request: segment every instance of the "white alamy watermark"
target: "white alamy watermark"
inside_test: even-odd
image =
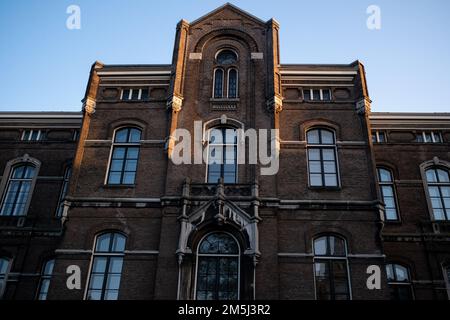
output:
[[[66,20],[66,25],[67,29],[72,30],[77,30],[81,29],[81,10],[79,6],[77,5],[71,5],[67,7],[66,12],[69,15]]]
[[[186,164],[228,165],[251,164],[258,164],[261,166],[260,171],[261,175],[274,175],[278,173],[279,167],[279,129],[249,129],[245,130],[237,128],[213,128],[206,131],[204,129],[202,121],[194,121],[194,137],[188,129],[176,129],[170,138],[174,140],[174,146],[169,155],[173,163],[177,165]],[[246,140],[249,143],[246,149]]]
[[[369,16],[366,21],[366,25],[369,30],[380,30],[381,28],[381,10],[379,6],[375,5],[371,5],[367,7],[366,12]]]

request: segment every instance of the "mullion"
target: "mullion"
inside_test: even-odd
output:
[[[320,148],[319,151],[320,162],[321,172],[322,186],[326,187],[325,180],[324,165],[323,152],[323,148]],[[319,138],[321,144],[321,134],[320,132]]]
[[[14,197],[14,200],[12,204],[12,208],[10,212],[10,215],[13,216],[17,206],[17,202],[20,194],[21,193],[20,190],[21,190],[23,181],[18,181],[18,187]],[[10,186],[9,185],[8,190],[11,186],[11,183]],[[14,179],[13,181],[10,182],[14,182]]]
[[[125,169],[125,165],[128,154],[128,147],[124,147],[124,156],[122,160],[123,160],[121,168],[120,177],[120,184],[123,184],[123,178]]]
[[[441,187],[442,186],[438,185],[439,194],[440,196],[440,200],[442,207],[446,220],[449,220],[449,218],[447,214],[447,210],[445,206],[445,204],[444,197],[442,192]],[[439,177],[438,178],[439,180]]]
[[[105,289],[109,271],[110,258],[109,256],[105,256],[106,260],[105,271],[103,276],[103,280],[101,296],[101,300],[104,300],[104,297],[106,289]],[[114,237],[113,234],[110,234],[109,239],[109,245],[108,252],[112,252],[113,241]]]

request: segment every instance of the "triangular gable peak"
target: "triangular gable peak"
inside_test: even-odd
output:
[[[190,26],[194,26],[208,21],[209,20],[226,20],[243,19],[243,18],[252,22],[264,26],[266,22],[243,10],[230,3],[225,4],[195,20],[190,23]]]

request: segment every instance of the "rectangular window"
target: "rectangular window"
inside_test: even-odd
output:
[[[0,258],[0,298],[1,300],[6,289],[8,274],[10,266],[9,259],[5,258]]]
[[[123,89],[122,92],[121,96],[121,100],[126,101],[133,101],[148,100],[149,96],[149,92],[148,88],[131,88],[129,89]]]
[[[23,131],[21,139],[23,141],[40,141],[45,139],[45,132],[41,130],[37,129],[27,129]]]
[[[50,260],[45,263],[42,271],[40,283],[39,287],[38,296],[37,295],[38,300],[47,300],[47,297],[50,284],[52,276],[55,260]]]
[[[383,143],[387,142],[387,140],[386,133],[383,131],[372,131],[372,142],[375,143]]]
[[[424,132],[420,132],[416,133],[416,142],[421,143],[442,143],[443,141],[442,137],[440,132],[434,131],[422,131]]]
[[[64,178],[61,189],[59,200],[58,202],[56,215],[57,217],[61,217],[63,213],[64,207],[64,200],[68,190],[69,181],[71,174],[71,167],[67,167],[65,171]]]
[[[304,89],[303,92],[303,97],[305,101],[331,101],[331,90],[329,89]]]
[[[346,260],[337,259],[333,260],[323,259],[317,259],[315,263],[315,272],[316,294],[316,298],[319,300],[350,300],[350,295],[349,288],[347,267]]]

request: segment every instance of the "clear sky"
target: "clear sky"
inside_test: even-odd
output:
[[[0,0],[0,111],[76,111],[80,110],[90,66],[97,59],[106,64],[133,64],[170,63],[172,53],[176,23],[182,18],[192,21],[226,2],[215,0],[166,0],[162,1],[138,0],[33,0]],[[388,112],[400,111],[409,112],[450,112],[450,100],[447,96],[450,91],[450,1],[446,0],[279,0],[275,1],[259,0],[237,0],[229,1],[265,21],[273,17],[280,23],[280,46],[282,63],[349,63],[359,58],[365,65],[370,95],[373,101],[372,110]],[[73,4],[81,8],[81,30],[70,30],[66,27],[67,7]],[[381,30],[369,30],[365,24],[369,15],[365,12],[369,5],[377,5],[381,11]]]

